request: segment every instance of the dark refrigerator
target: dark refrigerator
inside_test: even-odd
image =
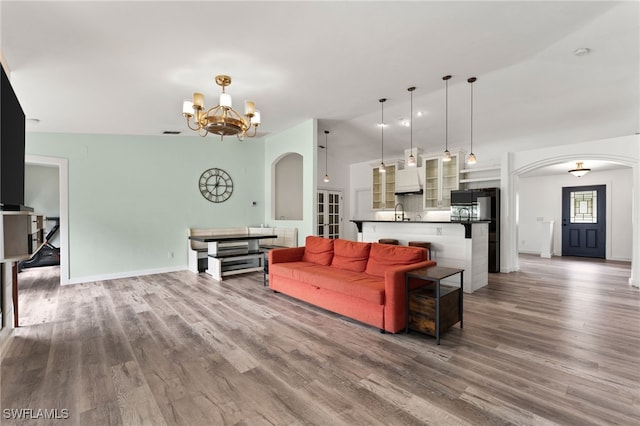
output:
[[[456,220],[454,215],[462,209],[471,212],[470,220],[489,220],[488,231],[488,272],[500,272],[500,188],[481,188],[479,189],[457,190],[451,192],[451,205],[452,213],[451,220]]]

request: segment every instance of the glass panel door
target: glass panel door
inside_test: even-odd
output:
[[[342,192],[338,191],[319,190],[317,198],[318,202],[317,211],[318,211],[317,220],[317,235],[322,237],[334,239],[341,237],[342,209]]]

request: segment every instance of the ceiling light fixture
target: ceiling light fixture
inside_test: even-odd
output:
[[[467,80],[470,85],[470,94],[471,94],[470,98],[471,102],[470,115],[470,152],[467,158],[467,164],[476,164],[477,160],[476,156],[473,152],[473,84],[477,79],[476,77],[472,77]]]
[[[231,96],[225,92],[225,88],[231,84],[231,77],[226,75],[216,75],[215,80],[216,84],[222,87],[222,91],[219,97],[219,105],[205,110],[204,101],[204,95],[200,93],[193,93],[193,100],[185,100],[183,103],[183,115],[187,121],[187,126],[192,130],[196,131],[202,138],[210,133],[220,135],[222,140],[225,136],[236,135],[240,141],[246,137],[254,137],[257,132],[257,127],[261,124],[260,119],[260,112],[255,110],[255,105],[253,101],[245,101],[245,109],[244,116],[242,116],[232,108],[232,103]],[[247,133],[253,126],[253,134]]]
[[[442,160],[443,162],[447,162],[451,161],[451,155],[448,149],[448,80],[451,79],[451,75],[448,75],[441,78],[445,81],[445,149]]]
[[[413,149],[412,138],[413,128],[412,124],[413,116],[413,92],[417,87],[410,87],[407,89],[410,93],[410,114],[411,112],[409,125],[410,129],[410,155],[408,158],[407,165],[412,167],[416,167],[416,159],[413,154]]]
[[[577,177],[581,177],[591,171],[591,169],[589,168],[584,168],[583,166],[583,162],[576,162],[576,168],[574,169],[569,170],[568,172]]]
[[[324,131],[325,135],[325,175],[323,181],[326,183],[330,182],[330,179],[327,173],[328,152],[328,136],[329,132],[330,131],[326,130]]]
[[[380,125],[381,129],[381,162],[379,166],[379,171],[380,173],[384,173],[386,172],[386,168],[384,162],[384,126],[385,128],[384,119],[384,103],[388,99],[384,98],[380,98],[379,101],[381,105],[381,121]]]

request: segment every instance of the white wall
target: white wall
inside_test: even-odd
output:
[[[599,185],[606,185],[607,197],[607,220],[606,258],[612,260],[631,261],[632,255],[632,235],[629,231],[632,226],[631,212],[632,208],[632,168],[626,168],[600,172],[592,172],[580,178],[576,178],[570,174],[520,178],[519,195],[519,233],[518,250],[522,253],[540,254],[541,245],[538,219],[555,221],[552,255],[562,255],[562,228],[561,224],[562,214],[562,188],[572,186]]]

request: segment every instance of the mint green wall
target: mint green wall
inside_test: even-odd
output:
[[[250,139],[240,142],[232,136],[222,141],[217,137],[91,135],[27,133],[26,154],[67,158],[69,166],[69,241],[70,281],[75,282],[103,277],[134,275],[138,272],[182,269],[187,266],[187,227],[220,227],[258,225],[264,222],[264,139]],[[203,199],[198,188],[198,180],[202,172],[211,167],[224,168],[234,180],[234,194],[225,203],[215,204]]]
[[[298,245],[304,245],[306,235],[315,235],[316,213],[317,209],[316,204],[316,168],[317,154],[316,150],[317,136],[317,120],[311,119],[276,135],[266,137],[266,143],[264,168],[265,173],[264,193],[266,194],[264,215],[266,223],[270,226],[279,227],[298,227]],[[275,183],[274,174],[274,164],[282,157],[289,153],[297,153],[303,156],[303,220],[278,220],[274,218],[274,191],[273,187]]]

